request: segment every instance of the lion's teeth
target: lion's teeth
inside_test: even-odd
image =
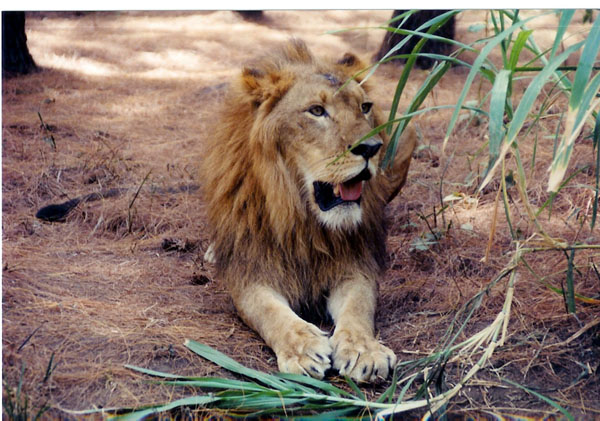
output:
[[[340,185],[338,184],[337,183],[334,187],[333,192],[335,196],[340,196]]]

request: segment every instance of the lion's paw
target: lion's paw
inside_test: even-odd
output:
[[[315,326],[308,323],[302,323],[284,333],[285,340],[283,346],[276,351],[279,370],[286,373],[305,374],[320,379],[324,377],[326,370],[331,367],[331,363],[330,356],[332,352],[328,335]]]
[[[393,351],[379,342],[375,339],[366,335],[362,335],[345,330],[341,330],[334,333],[330,340],[333,350],[333,367],[342,375],[346,375],[358,382],[374,382],[380,379],[386,379],[393,369],[396,363],[396,357]]]

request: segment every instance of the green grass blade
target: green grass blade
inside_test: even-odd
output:
[[[204,358],[232,372],[257,380],[262,383],[280,390],[286,390],[290,389],[289,383],[272,375],[248,368],[244,366],[222,353],[208,346],[192,340],[186,340],[184,345],[192,351]]]
[[[457,121],[459,113],[475,77],[482,67],[491,51],[507,37],[527,23],[529,21],[544,14],[536,16],[533,16],[527,19],[517,22],[510,27],[491,38],[481,51],[475,60],[467,77],[451,118],[443,143],[443,147],[444,149]]]
[[[589,115],[590,104],[597,95],[600,87],[600,72],[595,75],[587,86],[582,96],[581,102],[580,102],[575,120],[574,127],[578,127],[582,119],[587,115]]]
[[[171,380],[163,382],[166,384],[179,385],[192,387],[226,389],[256,391],[263,391],[270,390],[253,382],[242,381],[233,379],[226,379],[210,377],[181,376],[163,372],[152,370],[130,365],[125,365],[126,368],[151,376]]]
[[[574,118],[573,113],[569,112],[567,116],[567,123],[563,134],[563,138],[558,147],[550,168],[550,173],[547,190],[551,192],[556,190],[557,186],[563,178],[568,166],[568,163],[574,147],[575,139],[581,131],[586,118],[595,112],[600,106],[600,96],[590,105],[581,117],[581,119],[577,125],[573,127],[573,122]]]
[[[571,46],[558,56],[549,62],[547,66],[534,77],[522,97],[520,103],[515,112],[514,117],[509,127],[507,134],[508,143],[512,144],[526,119],[539,93],[544,85],[559,65],[566,60],[568,56],[580,48],[584,41]]]
[[[562,41],[564,34],[567,30],[568,26],[571,21],[575,11],[574,9],[570,9],[566,10],[561,10],[561,17],[558,25],[556,34],[555,38],[550,55],[550,59],[554,57]]]
[[[218,402],[220,398],[208,395],[209,396],[197,396],[180,399],[167,404],[154,406],[139,410],[135,410],[132,412],[122,415],[110,416],[108,419],[123,421],[132,421],[141,420],[151,415],[169,411],[178,407],[191,406],[205,406],[211,403]]]
[[[219,405],[220,408],[239,408],[245,411],[251,410],[252,411],[261,410],[259,411],[280,412],[284,408],[289,408],[307,401],[307,397],[287,396],[285,394],[263,393],[255,393],[244,395],[237,393],[230,396],[219,396],[220,400]]]
[[[417,93],[412,100],[406,112],[408,114],[415,112],[422,104],[427,96],[443,76],[451,67],[450,62],[446,61],[442,63],[439,63],[430,73]],[[399,123],[395,130],[386,150],[381,166],[385,168],[392,162],[396,154],[399,139],[401,135],[411,118],[409,117]]]
[[[381,26],[374,28],[357,28],[360,29],[383,29],[387,31],[396,33],[406,36],[399,43],[390,49],[382,59],[386,58],[399,49],[409,41],[412,36],[416,36],[450,44],[471,51],[476,51],[473,47],[456,40],[451,39],[432,34],[433,31],[421,32],[435,25],[436,25],[441,21],[447,21],[451,15],[455,15],[461,12],[460,10],[450,10],[437,16],[426,22],[415,30],[411,30],[386,26]],[[331,31],[327,33],[336,33],[341,31]],[[417,10],[412,10],[411,13],[417,12]]]
[[[368,401],[367,400],[364,394],[352,379],[348,376],[344,376],[344,378],[346,382],[354,391],[359,398],[364,401]]]
[[[385,390],[377,400],[376,402],[381,403],[385,401],[387,399],[390,403],[395,393],[397,388],[398,378],[398,369],[394,367],[390,386]]]
[[[563,138],[558,148],[558,152],[551,163],[548,191],[554,191],[564,176],[573,150],[575,138],[581,129],[583,120],[595,111],[598,101],[594,101],[600,85],[600,78],[598,74],[588,83],[597,56],[600,49],[600,20],[596,19],[589,33],[582,51],[573,82]]]
[[[418,11],[416,10],[408,10],[390,19],[386,24],[390,25],[396,22],[401,19],[403,19],[403,22],[397,27],[402,27],[402,26],[410,17],[412,15]]]
[[[570,421],[574,421],[574,417],[566,410],[561,406],[552,400],[543,395],[517,383],[505,378],[502,378],[503,381],[509,384],[519,388],[534,396],[550,405],[559,411]]]
[[[365,77],[363,81],[368,80],[376,70],[380,64],[390,60],[394,53],[404,45],[414,36],[416,36],[439,42],[444,42],[468,51],[477,51],[472,47],[452,39],[447,38],[420,31],[427,29],[441,20],[447,18],[448,14],[456,14],[461,11],[449,11],[426,22],[415,30],[408,30],[400,28],[390,27],[385,26],[369,27],[346,28],[339,30],[328,31],[327,34],[333,34],[360,29],[383,29],[387,31],[405,35],[403,39],[389,50],[380,60],[357,74],[361,74],[370,69],[369,73]],[[414,9],[411,14],[416,13]],[[353,78],[357,76],[355,74]]]
[[[504,136],[504,115],[506,99],[510,77],[513,71],[506,69],[499,72],[492,88],[490,103],[489,122],[489,159],[488,172],[499,157],[501,143]]]
[[[400,98],[414,64],[417,58],[417,55],[429,37],[424,34],[418,34],[422,37],[412,50],[397,84],[390,111],[389,120],[395,119]],[[426,25],[431,24],[426,34],[429,35],[448,21],[458,11],[450,11],[431,20],[419,28],[420,29]],[[398,49],[402,44],[402,42],[397,45]],[[388,128],[388,134],[391,133],[390,128]],[[438,37],[440,41],[445,38]],[[406,37],[403,41],[407,41]],[[392,52],[392,48],[388,54]]]
[[[418,376],[412,376],[403,387],[401,390],[397,399],[397,404],[400,404],[403,400],[406,393],[410,387],[417,377]]]
[[[581,101],[583,94],[591,73],[592,69],[600,48],[600,19],[596,19],[595,22],[587,36],[583,50],[577,67],[570,97],[569,108],[574,109],[578,107]]]
[[[510,210],[510,206],[508,197],[507,184],[507,177],[505,173],[505,166],[503,162],[502,167],[502,171],[501,184],[503,205],[506,219],[512,239],[517,240],[516,232],[513,226],[511,213]],[[503,159],[502,159],[498,161],[503,161]]]
[[[432,53],[423,53],[421,52],[415,55],[418,57],[423,57],[430,58],[439,62],[448,61],[454,65],[461,66],[466,68],[470,68],[471,64],[465,61],[459,59],[455,57]],[[397,54],[399,55],[390,56],[383,60],[382,58],[381,64],[395,59],[407,59],[413,54]]]
[[[328,393],[333,396],[340,396],[344,395],[350,397],[355,397],[351,393],[336,387],[330,383],[310,377],[302,375],[287,373],[277,373],[276,376],[284,379],[292,381],[296,383],[300,383],[315,387],[319,389]]]
[[[535,55],[535,60],[530,61],[532,62],[538,59],[541,61],[544,66],[548,64],[548,59],[544,56],[545,52],[550,51],[550,47],[547,51],[542,52],[535,42],[534,37],[529,37],[527,43],[526,48],[530,51]],[[569,79],[565,77],[558,69],[555,73],[557,79],[564,90],[569,91],[572,85]],[[511,11],[505,11],[505,13],[513,19],[517,19],[517,15],[511,16]],[[523,29],[527,29],[524,26]],[[551,56],[551,60],[552,58],[555,56]]]
[[[174,374],[157,371],[126,364],[125,367],[132,370],[137,371],[141,373],[157,377],[172,379],[191,379],[191,378]]]
[[[544,85],[553,74],[557,67],[571,54],[582,46],[584,42],[584,40],[569,47],[562,53],[551,60],[533,79],[525,91],[509,125],[500,155],[495,164],[484,179],[479,189],[479,191],[487,185],[491,179],[496,168],[515,140],[529,114],[536,99]]]
[[[508,69],[513,71],[516,69],[521,52],[533,30],[524,30],[519,33],[511,51],[508,65]]]
[[[177,380],[160,382],[161,384],[165,384],[181,386],[214,389],[236,390],[248,392],[263,392],[271,390],[253,382],[242,381],[230,379],[207,377],[205,378],[198,378],[191,380]]]

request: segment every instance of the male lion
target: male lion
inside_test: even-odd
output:
[[[236,307],[243,320],[259,333],[276,354],[280,372],[304,373],[321,379],[330,366],[360,382],[386,378],[397,360],[395,354],[375,339],[374,324],[378,278],[383,274],[386,258],[385,244],[384,205],[397,194],[404,182],[415,143],[414,131],[403,137],[393,166],[384,172],[377,165],[388,140],[382,131],[351,149],[354,143],[383,122],[368,95],[368,87],[353,80],[343,86],[364,65],[351,53],[336,61],[315,59],[301,41],[293,40],[276,52],[245,67],[227,97],[217,125],[207,144],[202,174],[209,222],[212,229],[212,249],[218,277],[226,282]],[[303,309],[315,315],[320,308],[327,310],[336,325],[331,337],[296,314]]]

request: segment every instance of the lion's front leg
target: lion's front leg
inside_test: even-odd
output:
[[[395,365],[396,357],[392,350],[378,342],[374,335],[374,318],[376,302],[376,284],[360,276],[343,282],[333,289],[328,302],[328,309],[336,325],[334,333],[330,340],[333,350],[333,367],[338,370],[341,375],[347,375],[360,382],[374,381],[380,378],[386,378]]]
[[[277,357],[279,371],[284,372],[309,375],[318,378],[323,378],[326,370],[331,366],[330,360],[331,348],[328,335],[312,324],[305,321],[295,314],[283,296],[271,288],[264,286],[254,286],[232,294],[236,307],[241,316],[248,325],[258,332],[265,341],[273,350]]]

